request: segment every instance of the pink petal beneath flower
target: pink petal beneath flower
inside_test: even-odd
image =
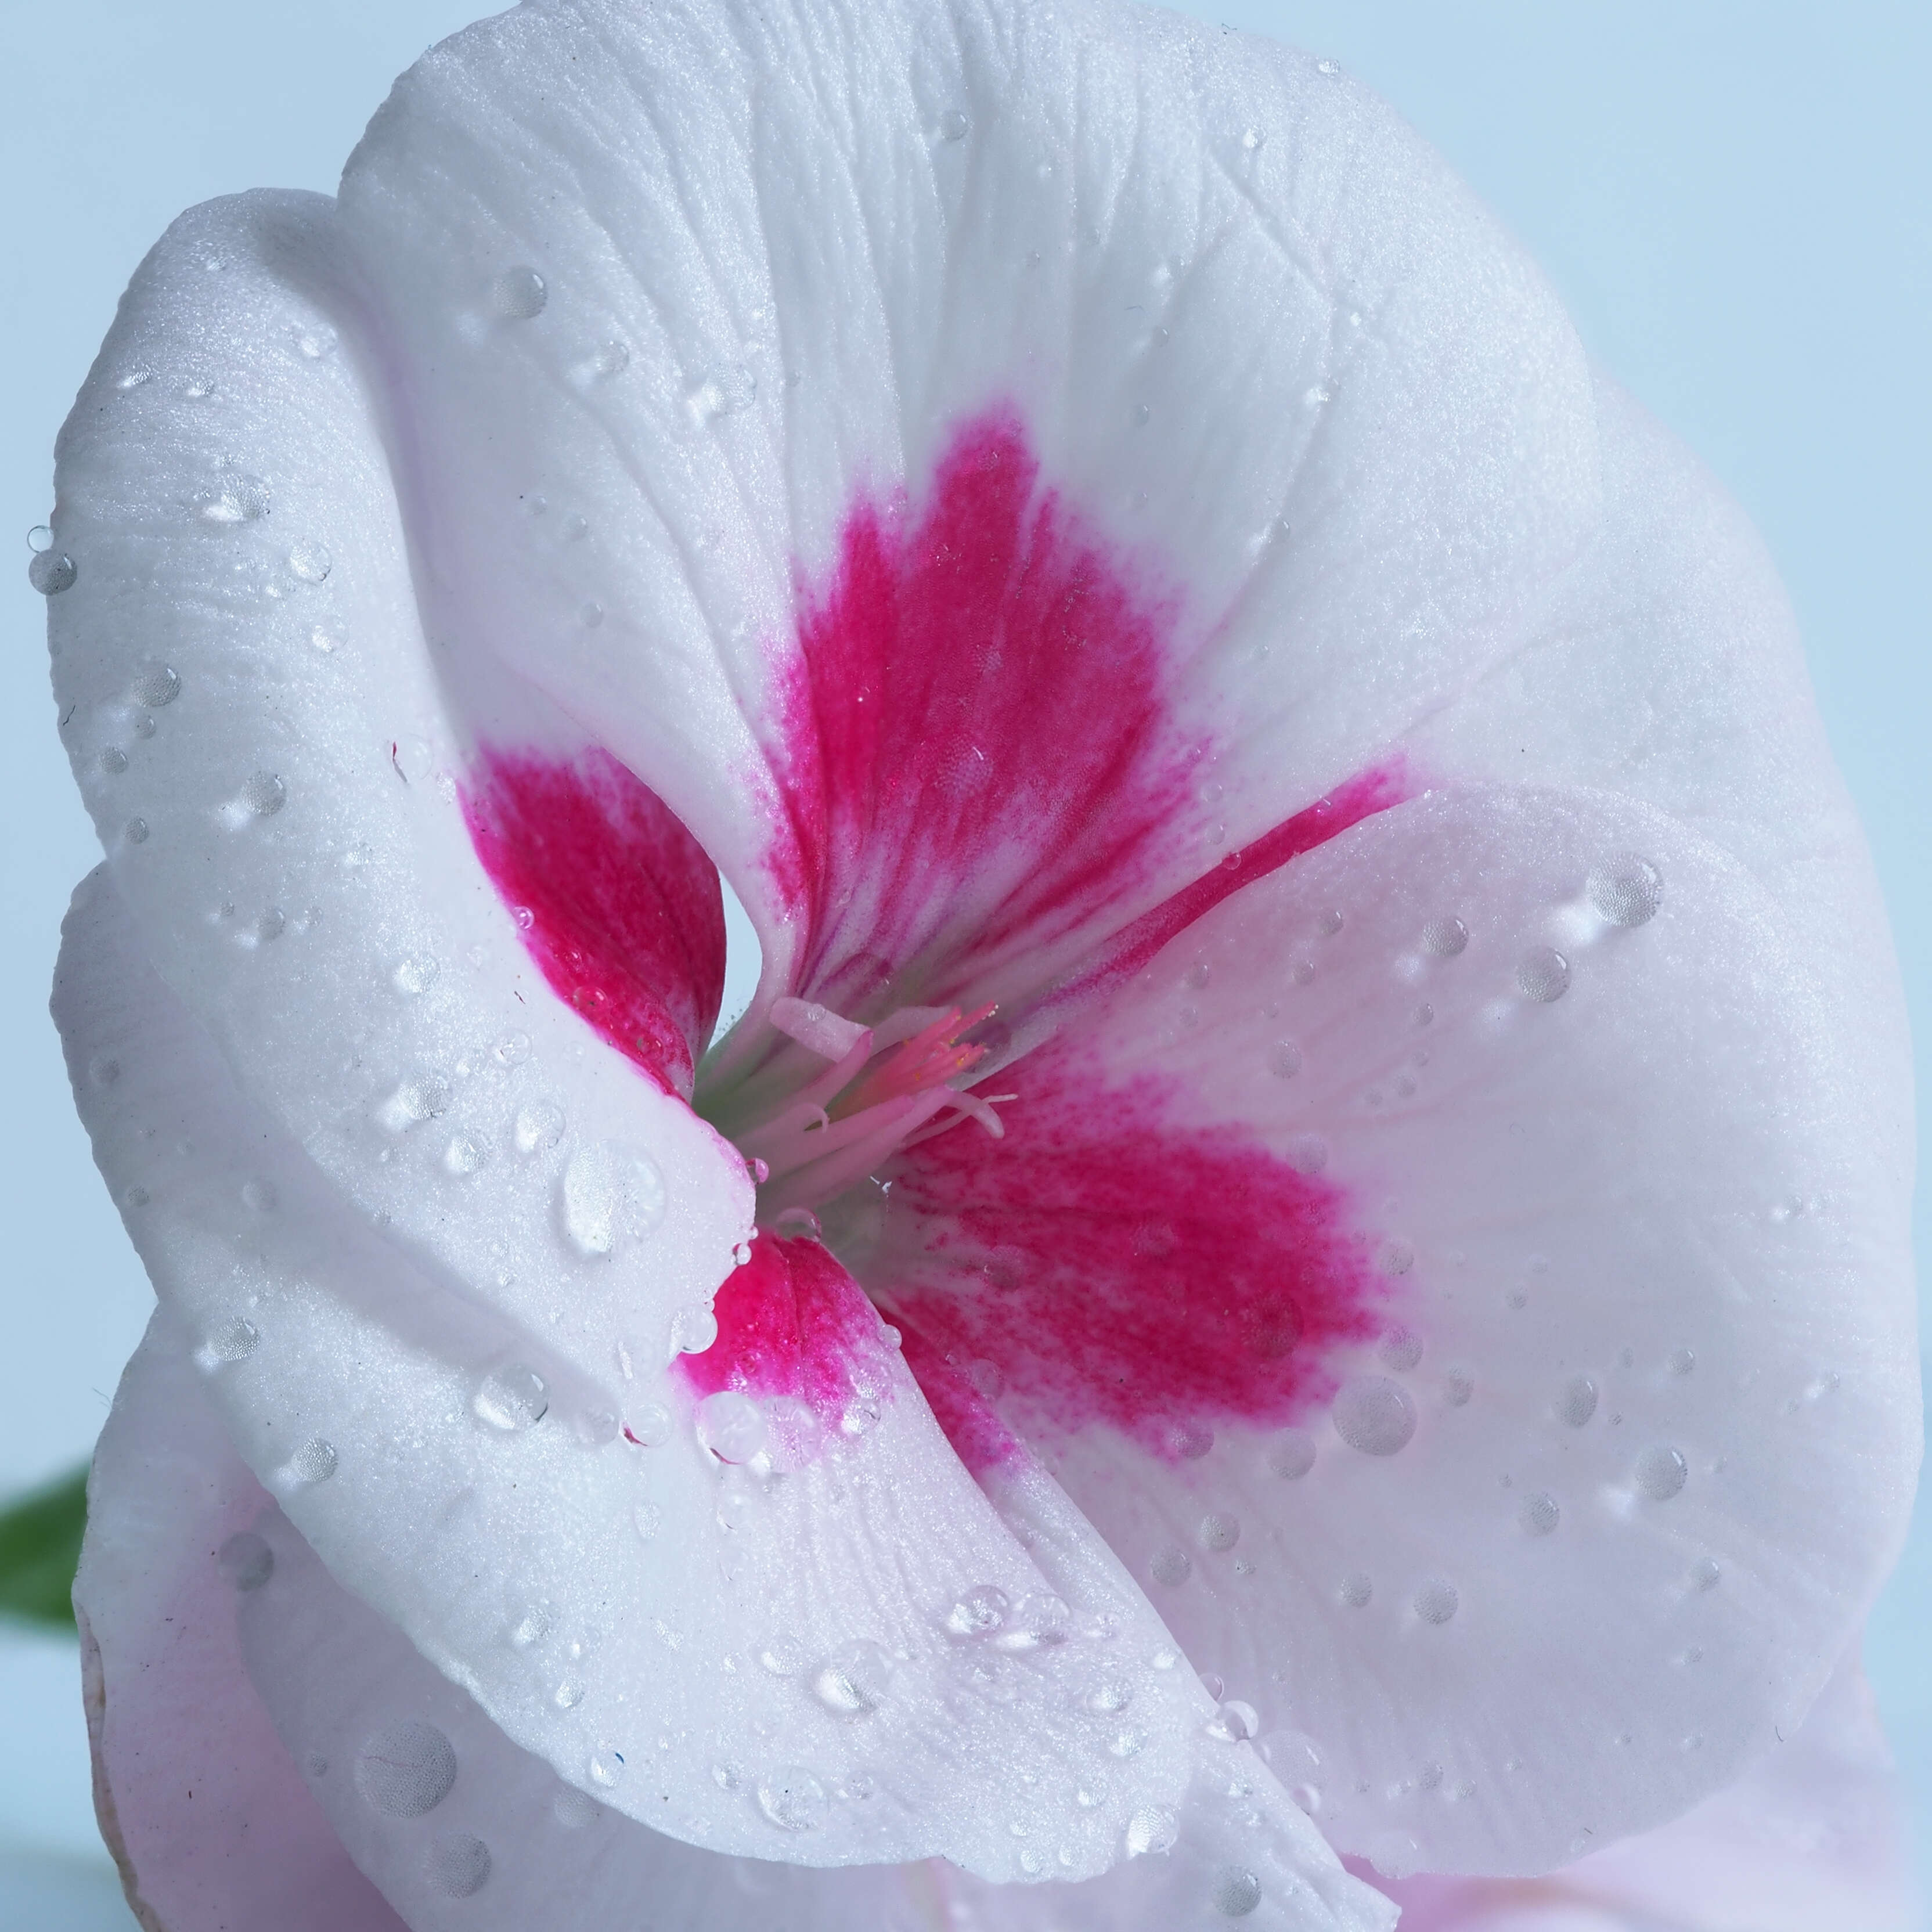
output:
[[[183,1347],[164,1314],[134,1358],[97,1450],[91,1477],[87,1540],[76,1588],[100,1822],[143,1924],[172,1932],[224,1932],[272,1926],[278,1932],[400,1932],[401,1923],[343,1850],[246,1678],[232,1608],[237,1588],[258,1586],[268,1552],[250,1527],[271,1501],[230,1447],[218,1420],[205,1403]]]

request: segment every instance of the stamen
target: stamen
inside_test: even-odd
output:
[[[875,1028],[866,1028],[815,1004],[787,998],[775,1002],[770,1016],[776,1028],[831,1064],[769,1116],[739,1132],[736,1142],[759,1183],[759,1218],[763,1223],[830,1198],[864,1178],[902,1147],[916,1144],[972,1118],[996,1138],[1004,1131],[994,1106],[1015,1096],[974,1096],[950,1084],[970,1073],[989,1050],[962,1038],[993,1016],[992,1003],[968,1013],[957,1007],[899,1009]]]

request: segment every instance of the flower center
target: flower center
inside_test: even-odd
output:
[[[872,1028],[848,1020],[821,1005],[787,997],[773,1003],[770,1024],[825,1064],[814,1077],[737,1129],[732,1137],[758,1181],[758,1220],[771,1226],[783,1215],[828,1201],[873,1172],[896,1152],[948,1131],[970,1118],[996,1139],[1004,1132],[994,1106],[1014,1095],[975,1095],[959,1085],[986,1057],[988,1048],[965,1037],[993,1015],[991,1004],[967,1013],[958,1007],[903,1007]]]

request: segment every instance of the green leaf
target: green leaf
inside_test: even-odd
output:
[[[87,1472],[85,1467],[7,1505],[0,1513],[0,1614],[70,1628],[74,1625],[71,1592],[85,1526]]]

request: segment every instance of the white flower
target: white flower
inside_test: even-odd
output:
[[[141,270],[62,442],[50,610],[64,731],[110,858],[77,896],[56,996],[84,1116],[162,1302],[101,1448],[81,1597],[109,1828],[163,1924],[376,1923],[592,1925],[650,1906],[677,1926],[910,1924],[952,1901],[985,1924],[1384,1926],[1390,1909],[1334,1852],[1405,1872],[1534,1873],[1683,1813],[1794,1726],[1847,1642],[1900,1537],[1916,1460],[1901,1028],[1882,920],[1774,582],[1736,514],[1586,362],[1547,289],[1418,142],[1352,83],[1276,48],[1114,7],[550,3],[472,28],[406,76],[328,200],[256,194],[184,216]],[[746,1018],[707,1058],[724,964],[722,867],[757,927],[764,976]]]

